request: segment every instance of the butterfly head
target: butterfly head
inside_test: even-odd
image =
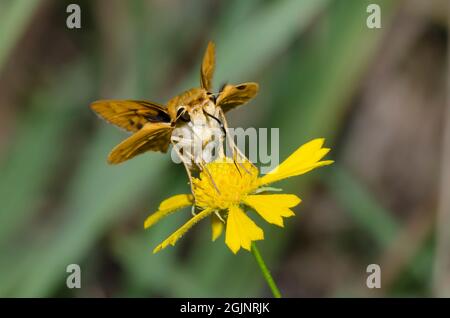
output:
[[[202,88],[193,88],[171,99],[168,104],[168,111],[173,122],[177,125],[182,125],[191,122],[195,123],[198,119],[205,117],[205,112],[210,113],[216,113],[215,95]]]

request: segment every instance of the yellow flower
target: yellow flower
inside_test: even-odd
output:
[[[169,245],[173,245],[196,223],[207,216],[211,216],[212,228],[212,241],[216,240],[226,226],[225,242],[233,253],[237,253],[241,247],[250,251],[252,241],[264,239],[264,232],[247,215],[241,207],[246,206],[253,209],[267,222],[283,227],[283,219],[295,215],[291,209],[300,203],[301,199],[293,194],[261,194],[271,189],[265,186],[280,180],[306,173],[318,167],[332,164],[332,160],[319,161],[329,152],[330,148],[322,148],[325,139],[314,139],[299,148],[276,168],[260,178],[258,169],[249,162],[235,164],[230,158],[221,158],[206,165],[207,171],[201,172],[199,178],[193,178],[193,194],[183,194],[172,196],[161,203],[158,210],[146,219],[144,227],[148,228],[164,217],[184,207],[193,206],[203,209],[153,250],[154,254]]]

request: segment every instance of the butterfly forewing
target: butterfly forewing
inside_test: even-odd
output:
[[[224,112],[226,112],[238,106],[246,103],[254,97],[255,97],[259,89],[259,85],[256,83],[250,82],[248,83],[244,83],[237,85],[226,85],[219,94],[217,101],[217,106],[220,106]]]
[[[209,42],[203,59],[201,70],[201,87],[208,91],[211,91],[212,85],[212,80],[215,67],[215,46],[213,42]]]
[[[165,108],[158,104],[146,101],[124,100],[101,100],[92,103],[91,108],[98,114],[107,121],[129,131],[134,132],[139,131],[147,122],[159,122],[170,123],[170,117]]]
[[[173,129],[171,125],[167,123],[147,123],[138,131],[123,141],[112,150],[108,157],[108,162],[112,164],[117,164],[132,158],[149,150],[156,151],[166,152],[170,143],[170,137]]]

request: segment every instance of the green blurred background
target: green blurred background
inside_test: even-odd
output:
[[[287,221],[284,230],[263,224],[266,239],[258,244],[285,297],[450,296],[450,113],[447,108],[448,1],[444,0],[391,1],[329,0],[130,1],[116,0],[76,1],[0,0],[0,296],[7,297],[132,297],[246,297],[271,295],[250,253],[231,254],[222,239],[211,243],[209,222],[201,222],[175,246],[153,255],[151,249],[190,217],[190,209],[173,215],[146,232],[142,222],[166,196],[189,191],[183,166],[172,164],[168,155],[149,153],[118,166],[107,166],[106,155],[126,134],[98,119],[89,109],[90,102],[102,98],[147,99],[163,103],[181,91],[198,85],[200,59],[209,40],[217,42],[216,89],[226,82],[257,81],[261,86],[260,94],[250,104],[228,114],[230,127],[280,127],[280,160],[303,143],[317,137],[325,137],[336,164],[280,184],[287,192],[299,194],[304,202],[295,209],[297,216]],[[66,6],[73,1],[81,6],[83,28],[71,30],[66,27]],[[66,265],[76,263],[82,267],[82,288],[70,290],[66,288]],[[382,266],[382,289],[366,288],[366,266],[373,263]],[[368,29],[366,7],[377,2],[382,8],[382,29]]]

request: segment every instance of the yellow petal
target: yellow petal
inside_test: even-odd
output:
[[[158,222],[159,220],[168,215],[184,207],[192,205],[194,201],[193,196],[188,194],[180,194],[171,197],[163,201],[160,205],[158,210],[147,218],[144,223],[144,228],[146,229]]]
[[[249,195],[244,199],[244,203],[256,210],[267,222],[283,227],[283,217],[288,217],[296,215],[288,208],[293,207],[297,205],[301,202],[301,199],[295,195],[291,194],[273,194],[269,195]]]
[[[318,167],[328,165],[334,162],[332,160],[320,161],[329,151],[329,148],[322,148],[325,140],[322,137],[311,141],[301,146],[283,162],[277,167],[264,176],[259,179],[259,185],[267,184],[290,177],[300,175],[310,171]]]
[[[213,214],[211,218],[212,234],[212,241],[214,241],[222,234],[224,226],[224,224],[223,222],[217,215]]]
[[[159,210],[166,210],[177,209],[181,206],[182,207],[190,205],[194,204],[193,203],[193,196],[190,194],[178,194],[180,195],[175,195],[167,199],[166,199],[160,203]]]
[[[245,249],[250,251],[252,241],[260,240],[264,239],[264,235],[262,229],[257,226],[238,206],[231,206],[228,213],[226,229],[226,237],[225,242],[233,253],[237,253],[241,247]]]
[[[156,253],[168,246],[169,244],[173,246],[189,229],[202,219],[206,217],[211,214],[214,210],[212,209],[205,209],[193,217],[176,231],[160,244],[153,250],[153,253]]]

